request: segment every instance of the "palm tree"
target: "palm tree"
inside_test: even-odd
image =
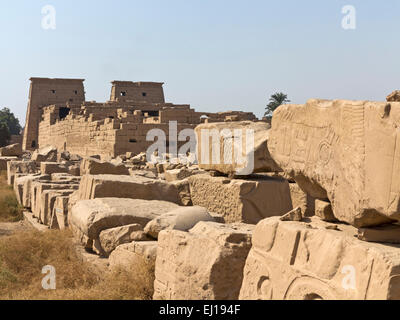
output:
[[[278,92],[270,96],[269,103],[266,108],[265,116],[270,117],[271,117],[273,113],[280,105],[285,104],[290,102],[287,95],[281,92]]]

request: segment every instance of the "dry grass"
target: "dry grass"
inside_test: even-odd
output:
[[[23,211],[20,205],[19,205],[12,187],[7,185],[7,181],[6,172],[0,170],[0,222],[15,222],[19,221],[23,219]]]
[[[70,232],[66,231],[50,231],[42,234],[36,231],[29,231],[6,237],[0,238],[0,300],[13,299],[33,300],[40,299],[65,300],[147,300],[152,298],[154,277],[154,267],[144,263],[139,266],[133,266],[131,270],[119,270],[111,272],[101,273],[91,265],[80,257],[77,251]],[[55,266],[56,272],[56,280],[57,286],[56,290],[44,290],[41,284],[43,277],[42,268],[47,265]]]

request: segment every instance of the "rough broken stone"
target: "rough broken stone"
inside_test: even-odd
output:
[[[397,225],[386,225],[373,228],[362,228],[358,230],[358,239],[369,242],[384,243],[396,244],[400,244],[400,226],[396,224]]]
[[[37,173],[36,165],[36,161],[9,161],[7,164],[7,170],[8,184],[12,186],[14,185],[14,178],[16,174],[32,174]]]
[[[82,160],[80,170],[81,175],[87,175],[85,174],[96,175],[106,174],[113,175],[129,175],[129,171],[127,167],[121,163],[119,164],[114,164],[110,162],[102,161],[92,158],[86,158]]]
[[[131,224],[139,224],[144,228],[148,222],[161,215],[177,208],[176,204],[164,201],[150,201],[138,199],[106,198],[98,198],[98,199],[78,201],[72,208],[69,223],[75,230],[77,229],[86,236],[88,241],[92,241],[98,239],[101,231],[108,229]]]
[[[243,268],[249,251],[251,247],[251,237],[253,226],[241,224],[229,225],[220,224],[213,222],[200,222],[188,232],[173,230],[165,230],[159,233],[155,274],[156,278],[154,300],[234,300],[238,298],[243,276]]]
[[[181,199],[178,188],[176,185],[159,180],[152,179],[141,176],[95,175],[87,175],[82,177],[79,189],[79,199],[84,200],[98,198],[106,198],[110,197],[149,200],[162,200],[172,202],[177,204],[181,204]]]
[[[315,203],[315,215],[322,219],[323,221],[332,222],[338,222],[333,213],[331,204],[330,203],[326,201],[316,200]]]
[[[131,238],[131,234],[138,231],[143,231],[143,226],[139,224],[132,224],[119,227],[104,230],[100,233],[99,238],[102,250],[105,256],[109,256],[111,252],[115,250],[115,248],[122,244],[129,243],[133,241]]]
[[[68,173],[68,166],[65,165],[60,163],[52,162],[41,162],[40,165],[40,170],[42,174],[64,173]]]
[[[400,123],[400,103],[337,100],[333,101],[323,100],[309,100],[306,105],[282,105],[274,113],[270,134],[269,149],[274,159],[299,185],[302,189],[315,198],[322,200],[329,199],[335,216],[338,220],[349,223],[357,227],[374,226],[400,220],[400,185],[398,176],[399,172],[400,134],[396,128]]]
[[[326,224],[319,220],[321,224],[314,223],[288,222],[281,222],[278,218],[273,217],[264,220],[259,223],[253,233],[252,248],[248,256],[244,270],[244,277],[240,295],[240,299],[245,300],[365,300],[400,299],[400,251],[398,247],[374,244],[361,241],[344,231],[330,230],[325,229]],[[343,228],[353,228],[343,224]]]
[[[191,194],[193,205],[204,207],[210,212],[214,212],[223,216],[226,222],[230,223],[237,222],[242,222],[252,224],[256,224],[261,220],[267,217],[276,216],[282,216],[293,209],[290,196],[289,184],[286,180],[277,178],[272,178],[264,176],[257,178],[245,180],[232,180],[222,177],[212,177],[205,175],[196,175],[189,178]]]
[[[284,215],[279,219],[282,221],[295,221],[299,222],[302,221],[303,217],[301,208],[299,206],[288,213]]]
[[[271,157],[268,149],[269,129],[266,123],[260,122],[242,121],[244,122],[216,123],[212,123],[202,124],[196,127],[197,147],[199,167],[206,170],[215,170],[226,174],[247,175],[259,172],[275,172],[282,171]],[[215,132],[219,140],[213,141],[211,137],[212,132]],[[246,138],[248,132],[253,134],[252,140]],[[224,130],[228,130],[229,134],[224,134]],[[233,143],[236,139],[239,143]]]
[[[22,154],[22,148],[21,144],[17,143],[18,144],[14,144],[10,145],[0,148],[0,157],[11,157],[15,156],[16,157],[20,157]]]
[[[390,102],[400,102],[400,90],[397,90],[393,92],[389,95],[388,94],[387,101]]]
[[[19,177],[14,179],[14,190],[16,193],[16,197],[19,203],[25,208],[31,208],[31,188],[32,182],[37,181],[47,181],[51,180],[49,175],[35,174],[30,174],[28,175]]]
[[[121,245],[116,248],[111,254],[109,258],[109,263],[110,269],[114,269],[118,267],[122,267],[128,269],[134,269],[135,266],[145,262],[150,265],[154,265],[156,260],[157,252],[157,241],[149,241],[139,242],[135,241],[130,243]]]
[[[32,161],[36,161],[37,163],[44,162],[56,162],[57,160],[57,148],[53,146],[48,146],[37,150],[33,152],[31,159]]]
[[[0,157],[0,171],[6,171],[7,169],[7,163],[10,161],[18,161],[18,158],[16,157]]]
[[[144,230],[147,234],[156,239],[158,238],[158,234],[163,230],[173,230],[188,231],[195,226],[198,222],[203,221],[214,221],[214,218],[210,215],[206,209],[201,207],[196,206],[194,207],[189,207],[179,208],[164,214],[154,219],[147,224]]]
[[[195,171],[184,168],[180,168],[182,169],[165,170],[164,174],[166,181],[171,182],[176,181],[183,180],[191,176],[196,174],[203,173],[205,173],[199,170],[197,170]]]
[[[315,215],[315,199],[301,190],[297,183],[289,183],[290,189],[291,198],[293,207],[295,208],[300,207],[303,213],[304,218],[305,217],[310,217]]]

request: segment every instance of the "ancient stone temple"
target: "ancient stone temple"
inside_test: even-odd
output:
[[[163,83],[149,82],[112,81],[110,100],[103,103],[85,101],[85,93],[82,79],[57,79],[31,78],[31,83],[26,127],[23,140],[23,150],[32,150],[49,145],[55,146],[60,151],[66,150],[82,156],[99,155],[103,157],[114,157],[127,152],[139,153],[144,151],[155,141],[147,141],[146,136],[151,129],[160,129],[164,131],[167,141],[169,137],[170,122],[175,120],[178,132],[188,128],[193,129],[199,124],[205,122],[218,122],[244,120],[257,120],[253,113],[237,112],[203,113],[196,111],[186,104],[175,104],[165,102]]]

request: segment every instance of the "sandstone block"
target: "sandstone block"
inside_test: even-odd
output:
[[[225,225],[212,222],[200,222],[188,232],[173,230],[162,230],[159,235],[155,273],[156,277],[154,299],[165,300],[234,300],[238,298],[243,276],[243,268],[249,251],[251,247],[251,235],[253,226],[240,224],[230,225]]]
[[[289,183],[292,203],[294,208],[300,207],[305,217],[310,217],[315,215],[315,199],[301,190],[297,183]]]
[[[268,126],[263,122],[259,122],[243,121],[245,122],[213,123],[202,124],[196,127],[197,149],[199,168],[207,170],[215,170],[226,174],[247,175],[259,172],[277,172],[281,170],[272,158],[268,150],[269,130]]]
[[[110,162],[102,161],[92,158],[86,158],[81,161],[80,174],[83,175],[89,174],[92,175],[99,175],[103,174],[118,175],[129,175],[129,171],[127,167],[121,163],[119,164],[114,164]]]
[[[178,188],[176,185],[168,183],[164,181],[147,178],[142,176],[94,175],[87,175],[82,177],[79,189],[79,199],[84,200],[98,198],[105,198],[109,197],[150,200],[162,200],[171,202],[181,204],[181,199]]]
[[[400,160],[400,132],[396,129],[400,122],[400,103],[337,100],[333,101],[323,100],[309,100],[306,105],[283,105],[274,112],[270,134],[269,149],[275,161],[298,183],[302,190],[314,197],[321,200],[329,199],[335,216],[338,220],[349,223],[357,227],[374,226],[400,220],[400,183],[399,172]]]
[[[253,246],[248,256],[244,270],[244,277],[239,299],[246,300],[360,300],[400,299],[400,248],[364,242],[355,238],[353,233],[347,231],[329,230],[325,229],[328,224],[318,221],[309,223],[295,222],[283,222],[274,217],[263,220],[259,223],[253,233]],[[340,228],[353,228],[347,225]]]
[[[322,219],[323,221],[332,222],[337,222],[337,220],[334,215],[332,209],[332,207],[330,203],[326,201],[316,200],[315,203],[315,215]]]
[[[261,220],[273,216],[280,216],[287,213],[293,209],[290,196],[290,191],[288,182],[283,179],[261,176],[257,178],[244,180],[229,179],[222,177],[211,177],[208,175],[196,175],[189,178],[191,194],[193,205],[204,207],[210,212],[218,213],[224,217],[225,221],[229,223],[236,222],[242,222],[252,224],[256,224]]]
[[[47,181],[51,180],[49,175],[34,174],[28,174],[30,175],[23,176],[16,178],[15,177],[14,186],[14,191],[16,192],[16,196],[19,203],[25,208],[31,208],[31,188],[32,182],[37,181]]]
[[[400,244],[400,225],[386,225],[373,228],[362,228],[358,230],[358,239],[369,242],[383,243],[394,244]]]
[[[36,161],[11,161],[7,162],[7,170],[8,184],[12,186],[14,185],[14,178],[16,174],[32,174],[37,173],[36,165]]]
[[[53,210],[52,219],[50,226],[53,229],[58,229],[63,230],[67,228],[68,226],[68,205],[70,197],[71,196],[58,196],[55,201]]]
[[[18,144],[14,144],[10,145],[0,148],[0,157],[13,157],[11,156],[20,157],[22,154],[22,148],[21,144],[17,143]]]
[[[6,171],[7,169],[7,163],[10,161],[18,161],[18,158],[16,157],[0,157],[0,171]]]
[[[123,226],[104,230],[100,232],[99,239],[103,255],[108,257],[111,253],[113,251],[120,245],[132,242],[134,239],[130,236],[135,237],[139,236],[137,232],[143,231],[143,226],[139,224],[132,224]],[[143,239],[146,239],[144,234],[146,233],[142,232]]]
[[[65,165],[60,163],[50,162],[41,162],[40,165],[40,170],[42,174],[64,173],[68,173],[68,167]]]
[[[214,218],[208,213],[206,209],[201,207],[196,206],[194,207],[189,207],[179,208],[164,214],[154,219],[147,224],[144,230],[147,234],[156,239],[158,238],[158,234],[163,230],[173,230],[188,231],[194,227],[198,222],[203,221],[214,221]]]
[[[100,198],[98,199],[78,201],[72,208],[68,223],[87,237],[88,241],[92,241],[98,239],[101,231],[108,229],[131,224],[139,224],[144,228],[146,224],[160,215],[168,212],[179,207],[176,204],[164,201],[150,201],[138,199],[106,198]]]
[[[171,182],[176,181],[183,180],[193,175],[201,173],[205,173],[199,170],[193,171],[195,170],[191,170],[184,168],[180,168],[182,169],[165,170],[164,174],[166,181]]]
[[[141,264],[144,261],[150,264],[154,264],[156,260],[157,250],[157,241],[149,241],[139,242],[135,241],[130,243],[121,245],[116,248],[111,254],[109,258],[109,265],[111,270],[117,267],[122,267],[130,270],[133,266]]]
[[[36,163],[45,162],[56,162],[57,160],[57,148],[52,146],[46,146],[46,147],[39,149],[33,152],[31,159],[32,160],[38,162]]]

